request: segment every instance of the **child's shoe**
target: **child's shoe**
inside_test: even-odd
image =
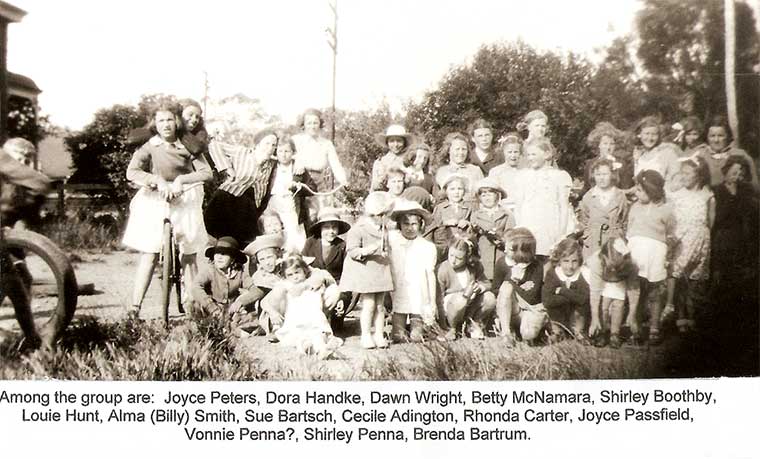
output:
[[[381,349],[390,347],[389,346],[389,344],[385,338],[382,332],[378,333],[377,332],[373,338],[373,340],[376,348]]]
[[[649,335],[649,344],[653,346],[657,346],[661,344],[663,340],[662,336],[659,330],[657,329],[651,329]]]
[[[448,341],[453,341],[457,340],[458,335],[456,330],[455,328],[451,328],[446,332],[445,336],[445,340]]]
[[[393,343],[405,343],[409,341],[409,337],[407,336],[406,325],[406,314],[394,313],[391,316],[391,338]]]
[[[474,321],[470,321],[469,326],[469,335],[471,339],[482,340],[486,338],[483,332],[482,327],[478,323]]]
[[[411,317],[410,320],[411,331],[410,334],[410,341],[414,343],[420,343],[424,341],[424,333],[423,335],[424,324],[423,320],[419,317]]]
[[[371,334],[363,334],[360,339],[360,344],[362,348],[367,349],[372,349],[376,348],[376,344]]]

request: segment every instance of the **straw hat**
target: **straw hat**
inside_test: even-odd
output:
[[[273,248],[282,249],[284,245],[284,240],[282,236],[278,234],[268,234],[259,236],[252,242],[243,249],[243,253],[254,258],[259,251],[269,248]]]
[[[391,219],[398,220],[401,216],[409,214],[421,216],[426,225],[429,225],[432,219],[432,215],[417,202],[405,199],[398,199],[390,215]]]
[[[389,193],[382,191],[377,191],[370,193],[365,199],[364,206],[366,215],[380,215],[389,211],[393,205],[393,198]]]
[[[389,126],[384,134],[379,134],[375,135],[375,139],[376,143],[384,148],[388,147],[387,146],[387,142],[388,138],[393,137],[399,137],[405,139],[405,147],[408,147],[413,141],[415,137],[411,134],[407,133],[406,129],[401,125],[394,124]]]
[[[309,229],[309,234],[316,237],[321,226],[321,224],[329,222],[337,223],[338,227],[338,234],[344,234],[350,229],[351,225],[340,218],[337,209],[333,208],[322,208],[318,214],[317,221],[312,224]]]
[[[502,199],[506,198],[507,193],[498,183],[493,177],[487,177],[482,179],[476,184],[475,191],[476,194],[480,194],[481,190],[490,189],[495,191],[501,194]]]
[[[246,262],[247,258],[245,254],[239,250],[239,243],[232,237],[226,236],[217,240],[213,246],[208,247],[205,251],[205,256],[210,259],[213,259],[215,253],[223,253],[232,256],[236,262],[242,264]]]

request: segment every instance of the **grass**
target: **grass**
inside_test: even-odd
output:
[[[596,379],[729,376],[758,375],[757,343],[752,344],[746,339],[716,341],[707,336],[702,339],[684,340],[673,337],[660,347],[624,347],[618,350],[585,346],[571,340],[535,347],[520,343],[509,349],[501,339],[493,338],[482,341],[465,339],[452,343],[431,342],[420,345],[393,346],[390,351],[360,353],[352,359],[340,350],[331,360],[320,361],[271,344],[242,344],[226,316],[204,309],[196,309],[189,319],[174,325],[167,331],[161,322],[127,319],[117,322],[102,322],[84,315],[75,319],[55,349],[24,350],[20,336],[6,334],[0,337],[0,379],[147,380],[403,380],[575,380]],[[274,363],[265,364],[255,357],[256,353],[274,354]]]
[[[56,218],[44,222],[38,231],[49,238],[66,252],[87,251],[95,250],[105,254],[120,248],[119,226],[113,219],[105,218],[92,218],[85,216],[77,216],[69,218]]]
[[[246,358],[237,351],[235,336],[224,318],[201,311],[190,320],[167,331],[159,321],[145,322],[134,318],[112,323],[102,323],[91,317],[84,316],[76,319],[54,349],[42,349],[31,352],[25,351],[20,337],[8,339],[0,346],[0,357],[5,363],[0,369],[0,379],[132,380],[245,380],[262,379],[267,373],[259,368],[256,361]]]

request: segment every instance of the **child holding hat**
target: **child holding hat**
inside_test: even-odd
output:
[[[435,245],[421,236],[425,226],[431,222],[431,214],[415,202],[403,199],[397,201],[391,216],[400,229],[389,232],[390,258],[394,289],[391,293],[393,306],[392,323],[392,338],[394,343],[410,341],[420,343],[423,339],[423,323],[431,325],[435,322],[436,308],[436,284],[435,269],[437,254]],[[411,326],[410,334],[407,334],[406,325],[408,319]]]
[[[379,134],[374,137],[377,144],[384,148],[388,148],[388,152],[383,156],[375,161],[373,165],[371,183],[371,190],[384,190],[383,182],[387,173],[390,168],[395,167],[404,170],[408,170],[404,163],[406,150],[413,140],[413,136],[407,132],[405,128],[400,125],[394,124],[389,126],[384,134]]]
[[[341,279],[346,255],[346,242],[339,235],[346,233],[352,227],[340,217],[336,208],[325,208],[320,210],[317,220],[309,229],[309,236],[306,240],[302,254],[305,257],[313,258],[312,267],[326,270],[339,284]],[[341,293],[342,306],[339,302],[336,307],[335,314],[331,321],[333,328],[340,328],[345,312],[345,308],[349,305],[351,298],[350,292]]]
[[[194,301],[201,306],[221,308],[234,313],[249,308],[265,294],[254,286],[252,278],[244,271],[243,266],[247,259],[244,253],[240,251],[237,241],[231,237],[222,237],[212,246],[206,249],[205,255],[210,261],[194,280],[191,293]]]
[[[470,216],[469,220],[476,234],[477,250],[487,278],[492,281],[496,260],[504,255],[502,238],[505,231],[515,226],[515,219],[511,212],[498,205],[499,201],[506,198],[506,193],[492,177],[488,177],[481,180],[476,186],[476,193],[479,204],[478,209],[474,210]]]
[[[385,293],[394,290],[387,250],[387,233],[383,217],[391,210],[393,199],[387,192],[372,192],[366,197],[364,205],[364,214],[348,232],[346,238],[347,257],[340,283],[340,290],[359,293],[362,309],[360,320],[361,326],[361,346],[367,349],[387,347],[388,344],[383,334],[384,320],[385,320],[383,303]],[[373,325],[375,330],[373,335],[372,330]]]

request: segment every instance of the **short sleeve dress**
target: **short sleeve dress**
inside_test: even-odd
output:
[[[705,280],[709,279],[710,253],[710,230],[708,226],[708,201],[713,198],[713,192],[706,188],[698,190],[690,190],[683,188],[670,194],[668,198],[672,201],[676,224],[675,235],[679,242],[675,249],[672,267],[672,277],[678,278],[685,277],[692,280]]]
[[[387,292],[393,290],[393,285],[389,257],[384,255],[376,254],[363,257],[359,253],[362,248],[379,243],[387,245],[385,231],[376,225],[368,217],[362,217],[346,234],[346,250],[347,256],[345,260],[343,272],[340,282],[340,291],[348,291],[356,293],[374,293]]]

